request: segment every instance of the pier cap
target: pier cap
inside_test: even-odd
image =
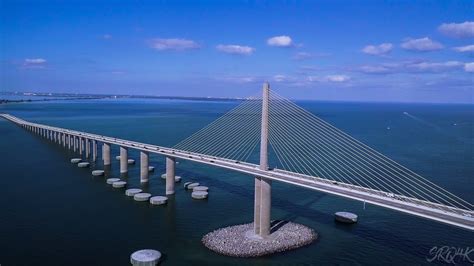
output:
[[[159,251],[151,249],[143,249],[145,250],[140,250],[133,253],[130,258],[130,261],[132,265],[143,266],[152,266],[157,265],[157,264],[161,257],[161,253]]]

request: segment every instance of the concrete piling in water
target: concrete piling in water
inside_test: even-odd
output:
[[[102,151],[103,161],[104,166],[109,166],[111,165],[110,154],[111,156],[110,148],[110,144],[107,143],[103,143]]]
[[[120,173],[122,174],[126,174],[128,171],[128,148],[126,147],[121,146],[120,149]]]
[[[78,142],[79,146],[79,154],[82,155],[83,153],[83,143],[84,141],[82,137],[80,137]]]
[[[161,257],[161,253],[159,251],[150,249],[146,249],[144,250],[140,250],[133,253],[130,258],[130,263],[134,266],[152,266],[157,265]]]
[[[95,162],[97,158],[97,142],[98,141],[94,140],[92,142],[92,149],[93,161]]]
[[[175,158],[171,157],[166,157],[166,195],[170,195],[175,193],[174,189],[175,183]]]
[[[90,157],[90,140],[86,138],[84,142],[85,144],[85,155],[87,159]]]
[[[149,156],[148,152],[142,151],[140,153],[140,182],[143,183],[148,182],[149,174]]]

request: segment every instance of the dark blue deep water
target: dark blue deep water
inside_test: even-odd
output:
[[[0,262],[1,266],[16,265],[129,265],[129,255],[138,249],[151,248],[160,250],[165,256],[163,265],[405,265],[438,264],[426,262],[431,248],[445,246],[461,248],[474,248],[474,233],[449,226],[369,205],[364,210],[362,203],[274,182],[272,217],[276,219],[288,219],[313,227],[319,234],[319,239],[308,247],[262,258],[248,259],[229,258],[209,251],[200,242],[201,237],[208,232],[224,226],[250,222],[253,214],[253,178],[245,175],[186,162],[177,165],[177,173],[183,177],[183,181],[196,180],[210,187],[210,198],[206,201],[193,201],[181,185],[177,185],[177,192],[166,207],[136,202],[125,196],[123,191],[107,186],[103,177],[92,177],[89,169],[78,168],[69,162],[74,154],[0,118]],[[358,139],[448,190],[470,202],[474,202],[474,109],[471,105],[342,103],[298,102],[304,107]],[[0,112],[11,114],[30,121],[166,146],[172,146],[235,106],[236,102],[209,102],[166,100],[92,100],[88,101],[43,102],[0,105]],[[164,194],[164,180],[158,177],[164,170],[163,158],[152,154],[150,164],[157,167],[145,189],[155,195]],[[339,225],[334,222],[333,212],[341,210],[353,211],[359,215],[359,223],[351,226]],[[128,179],[129,187],[139,187],[139,164],[131,167]],[[118,162],[113,160],[113,175],[118,175]],[[139,159],[137,152],[131,151],[130,157]],[[113,147],[113,155],[118,155],[118,148]],[[408,112],[415,117],[407,117],[402,112]],[[92,167],[102,168],[100,163]],[[457,261],[467,266],[466,261]]]

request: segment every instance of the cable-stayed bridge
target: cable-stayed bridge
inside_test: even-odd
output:
[[[262,96],[248,99],[199,131],[172,147],[165,147],[33,123],[5,114],[1,116],[44,137],[54,140],[70,149],[78,150],[82,154],[85,148],[86,157],[93,151],[93,161],[97,156],[97,144],[102,143],[102,157],[105,166],[110,165],[110,144],[121,146],[120,167],[122,173],[127,173],[127,148],[141,150],[141,180],[145,183],[148,179],[148,154],[153,153],[166,156],[166,194],[174,194],[175,159],[182,159],[219,167],[247,174],[255,177],[254,225],[256,234],[265,237],[270,233],[271,205],[271,181],[278,181],[368,203],[474,231],[474,216],[473,205],[385,156],[290,101],[270,90],[268,83],[264,83]]]

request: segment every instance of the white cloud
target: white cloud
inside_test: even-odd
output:
[[[362,50],[362,52],[371,55],[384,55],[391,52],[393,48],[393,45],[390,43],[383,43],[379,45],[371,45],[365,46]]]
[[[306,52],[299,52],[297,53],[293,56],[294,61],[295,60],[305,60],[313,58],[314,56],[313,54]]]
[[[291,38],[291,37],[283,35],[282,36],[278,36],[272,37],[267,40],[267,44],[270,46],[283,47],[289,47],[293,46],[293,42]]]
[[[474,37],[474,22],[472,21],[466,21],[462,23],[444,23],[438,27],[438,30],[445,35],[451,37],[459,38],[463,38]]]
[[[387,63],[375,65],[364,65],[358,68],[358,70],[364,73],[369,74],[382,74],[405,73],[416,73],[420,72],[433,73],[445,72],[449,71],[460,70],[465,66],[465,63],[457,61],[434,62],[424,61],[405,61],[403,62]]]
[[[292,78],[290,78],[284,75],[275,75],[274,77],[273,75],[273,80],[276,82],[281,82],[288,81]]]
[[[151,40],[150,45],[153,48],[159,51],[171,50],[180,51],[194,49],[200,48],[200,45],[196,42],[192,40],[174,38],[168,39],[167,39],[156,38]]]
[[[222,77],[217,77],[216,80],[229,82],[238,83],[254,83],[262,80],[258,77],[254,76],[224,76]]]
[[[221,44],[216,46],[216,49],[221,52],[232,54],[245,55],[250,55],[257,49],[248,46],[234,45],[223,45]]]
[[[291,59],[301,61],[311,59],[318,57],[318,58],[327,57],[331,55],[330,53],[317,53],[301,52],[297,52]]]
[[[465,63],[464,68],[465,71],[468,72],[474,72],[474,62],[469,62],[471,63]]]
[[[41,58],[37,58],[33,59],[25,59],[25,63],[30,64],[42,64],[46,63],[46,60]]]
[[[364,65],[366,66],[361,66],[360,69],[363,72],[369,74],[384,74],[389,73],[393,70],[391,68],[383,65],[374,65],[376,66],[368,65]]]
[[[443,46],[441,43],[434,41],[427,37],[423,37],[425,38],[413,39],[409,39],[402,43],[401,46],[404,49],[414,51],[423,52],[439,50],[443,48]]]
[[[439,72],[452,70],[460,68],[465,65],[464,64],[464,63],[457,61],[448,61],[444,62],[424,62],[413,64],[407,65],[407,68],[419,71],[426,72]]]
[[[345,75],[328,75],[327,77],[326,75],[326,80],[330,82],[345,82],[350,80],[350,77]]]
[[[468,45],[466,46],[455,47],[452,49],[458,52],[474,52],[474,45]]]
[[[46,64],[47,60],[46,60],[42,58],[26,58],[28,59],[24,59],[23,66],[25,68],[44,68]]]

